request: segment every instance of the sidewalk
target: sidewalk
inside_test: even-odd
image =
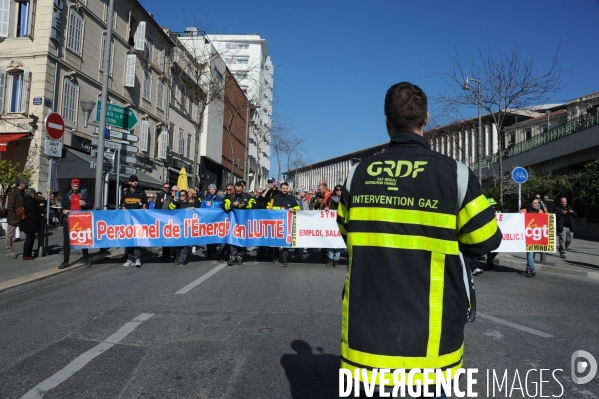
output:
[[[38,241],[35,242],[33,254],[37,259],[30,261],[23,261],[22,256],[25,234],[21,233],[21,240],[13,244],[13,249],[18,258],[13,259],[6,256],[6,250],[4,244],[5,237],[0,237],[2,246],[0,268],[0,292],[12,287],[39,280],[79,267],[83,265],[79,260],[81,257],[81,250],[71,249],[70,257],[71,267],[59,271],[58,267],[63,261],[62,247],[63,239],[63,227],[51,228],[48,240],[49,250],[49,254],[44,257],[37,257]],[[97,249],[90,249],[90,260],[93,262],[115,254],[114,248],[109,252],[99,253]],[[118,249],[117,252],[122,253],[123,249]]]
[[[569,248],[566,259],[562,259],[559,255],[559,252],[547,254],[545,263],[541,263],[539,254],[535,255],[535,268],[538,273],[553,273],[571,275],[599,279],[599,242],[580,239],[575,238]],[[498,265],[524,271],[526,268],[526,253],[520,253],[502,254],[500,253],[494,261]]]

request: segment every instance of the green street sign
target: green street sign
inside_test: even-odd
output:
[[[106,121],[106,125],[114,126],[126,130],[133,130],[140,122],[138,115],[131,109],[111,103],[107,103]],[[98,101],[96,109],[96,122],[100,122],[101,101]]]

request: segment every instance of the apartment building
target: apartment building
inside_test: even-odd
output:
[[[208,38],[218,51],[250,102],[249,141],[246,176],[250,189],[258,187],[265,187],[270,168],[269,158],[270,154],[270,133],[272,126],[273,77],[274,69],[268,50],[266,41],[257,34],[249,34],[245,35],[207,35]]]
[[[72,177],[79,177],[93,195],[95,171],[90,169],[92,140],[98,136],[99,114],[96,105],[88,119],[84,117],[81,100],[99,101],[103,69],[102,57],[106,43],[108,0],[86,0],[20,1],[0,0],[0,159],[11,159],[34,171],[33,187],[46,191],[48,161],[43,152],[44,141],[47,137],[42,122],[47,114],[53,111],[60,113],[65,121],[64,145],[68,149],[66,157],[58,161],[59,186],[63,192]],[[135,168],[144,188],[159,188],[164,180],[176,182],[181,167],[186,167],[191,183],[194,155],[201,144],[196,142],[196,131],[202,121],[204,95],[199,88],[192,88],[184,74],[194,75],[198,67],[195,60],[168,30],[163,30],[137,0],[115,1],[108,87],[108,102],[133,110],[141,121],[133,130],[123,130],[113,126],[111,131],[132,134],[138,140],[125,142],[138,150],[121,154],[127,166]],[[121,173],[121,181],[128,178],[128,173]],[[115,181],[116,175],[109,172],[109,179]],[[117,186],[113,181],[110,192],[114,192]]]

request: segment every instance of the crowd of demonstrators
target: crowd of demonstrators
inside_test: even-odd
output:
[[[145,191],[139,188],[139,182],[136,175],[131,175],[129,178],[129,188],[123,193],[123,197],[120,204],[123,210],[130,210],[147,209],[147,197]],[[124,264],[125,268],[135,264],[136,267],[142,267],[141,258],[141,247],[130,247],[128,251],[128,259]]]
[[[559,245],[558,249],[561,257],[565,259],[566,257],[566,252],[568,249],[574,236],[574,220],[577,216],[577,214],[569,204],[566,197],[560,197],[560,204],[555,207],[556,223],[556,230],[559,240]]]

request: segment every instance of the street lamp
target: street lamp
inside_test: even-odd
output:
[[[551,112],[550,110],[546,110],[545,112],[547,116],[547,132],[549,132],[550,126],[550,118]]]
[[[478,134],[477,139],[478,155],[477,153],[478,171],[479,183],[482,189],[481,154],[482,154],[481,129],[481,89],[480,80],[475,78],[468,78],[468,76],[463,86],[463,90],[469,91],[471,90],[470,86],[469,81],[473,81],[477,83],[478,87],[477,93],[478,101]]]
[[[80,106],[82,110],[84,119],[84,127],[87,128],[88,124],[88,120],[91,113],[95,105],[95,101],[93,100],[81,99],[80,102]]]

